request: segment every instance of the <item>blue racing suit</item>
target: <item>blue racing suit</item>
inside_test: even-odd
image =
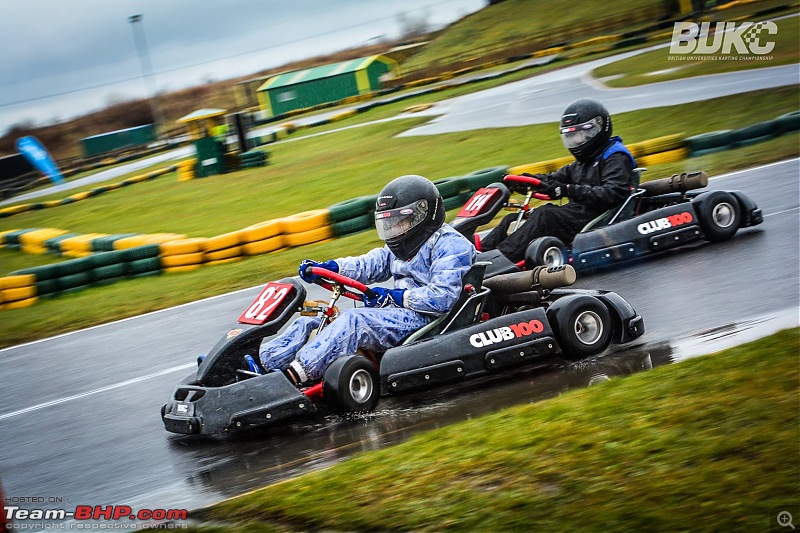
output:
[[[406,338],[436,317],[449,311],[456,301],[462,289],[462,278],[474,263],[476,252],[473,245],[464,237],[445,223],[428,240],[410,261],[401,261],[386,247],[376,248],[361,256],[336,259],[340,274],[368,285],[393,278],[395,289],[405,289],[402,307],[367,308],[363,307],[345,310],[308,343],[309,336],[319,325],[321,317],[299,317],[281,334],[262,344],[259,355],[263,366],[269,370],[281,370],[291,365],[300,375],[301,381],[321,379],[328,366],[338,357],[356,353],[358,348],[379,352],[398,345]]]

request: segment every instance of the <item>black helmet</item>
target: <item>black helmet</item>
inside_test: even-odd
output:
[[[573,155],[577,159],[583,161],[591,161],[599,155],[610,139],[612,134],[611,118],[606,108],[598,101],[591,99],[579,99],[568,106],[562,115],[560,123],[560,131],[563,144]]]
[[[442,197],[435,185],[429,179],[416,175],[405,175],[395,179],[385,186],[378,197],[376,203],[375,222],[379,237],[384,241],[395,256],[402,260],[411,260],[422,246],[444,223],[445,215]]]

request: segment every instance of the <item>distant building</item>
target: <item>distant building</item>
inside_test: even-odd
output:
[[[260,108],[266,117],[279,115],[297,109],[302,109],[380,90],[383,86],[382,80],[387,75],[392,75],[397,69],[397,61],[383,55],[376,55],[272,76],[257,89]]]

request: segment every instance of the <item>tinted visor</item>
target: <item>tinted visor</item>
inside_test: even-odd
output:
[[[580,124],[567,126],[560,128],[561,138],[565,147],[570,150],[578,147],[584,144],[599,134],[602,128],[602,118],[598,116],[590,120]]]
[[[428,214],[428,202],[423,199],[406,206],[386,211],[375,212],[375,222],[379,238],[385,241],[393,240],[406,234],[423,222]]]

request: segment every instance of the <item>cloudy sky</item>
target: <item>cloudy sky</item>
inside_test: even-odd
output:
[[[148,83],[144,80],[132,25],[127,21],[131,15],[140,14],[158,91],[166,91],[252,73],[290,61],[362,44],[383,37],[398,37],[402,17],[422,18],[435,26],[442,26],[485,6],[486,0],[59,0],[1,0],[0,5],[0,135],[15,124],[27,121],[42,125],[104,107],[111,102],[148,96]]]

